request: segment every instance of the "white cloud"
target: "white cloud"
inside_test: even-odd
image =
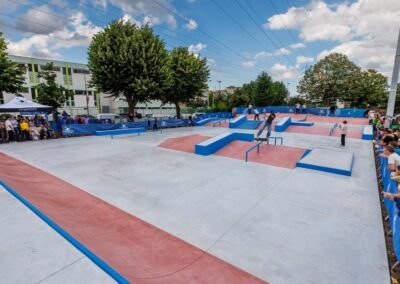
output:
[[[250,61],[245,61],[240,64],[245,68],[251,68],[255,67],[256,63],[256,61],[248,60]]]
[[[190,53],[194,54],[198,54],[204,49],[208,46],[202,43],[199,43],[195,45],[189,45],[188,50]]]
[[[124,14],[122,18],[121,19],[125,22],[129,22],[136,25],[136,26],[141,27],[142,25],[142,23],[134,18],[130,15],[128,14]]]
[[[48,5],[43,5],[33,9],[29,9],[26,13],[18,17],[15,22],[16,29],[23,31],[38,34],[48,34],[56,31],[61,30],[66,26],[68,22],[66,17],[53,11]]]
[[[186,28],[190,30],[194,30],[197,29],[198,26],[196,21],[192,19],[190,19],[185,25]]]
[[[289,45],[289,48],[294,49],[299,49],[304,48],[307,46],[303,43],[299,42],[300,43],[296,43]]]
[[[166,23],[171,29],[175,29],[177,26],[177,22],[173,15],[163,7],[175,12],[176,10],[169,0],[146,1],[140,0],[92,0],[95,1],[105,1],[107,6],[107,3],[117,7],[121,9],[123,13],[131,15],[136,19],[141,19],[142,22],[147,22],[153,25],[157,24]]]
[[[147,25],[151,26],[158,25],[162,22],[161,21],[158,17],[150,16],[145,16],[143,19],[143,25],[149,24]]]
[[[277,63],[269,69],[272,77],[276,80],[286,80],[298,78],[300,77],[300,73],[299,72],[296,68],[292,67],[289,67],[283,64]]]
[[[254,59],[258,60],[256,59],[258,59],[267,57],[272,55],[271,53],[264,51],[260,51],[262,52],[259,52],[254,55]]]
[[[287,55],[291,54],[291,51],[289,49],[285,48],[281,48],[275,52],[274,55],[278,56],[283,55]]]
[[[8,52],[13,55],[32,56],[51,58],[56,58],[61,55],[56,50],[63,48],[68,48],[78,46],[88,46],[93,35],[101,30],[101,28],[96,26],[89,22],[81,12],[78,12],[69,17],[69,24],[61,30],[46,34],[36,34],[25,37],[17,41],[8,40],[9,43],[8,48]]]
[[[400,24],[400,0],[366,0],[344,1],[339,4],[333,5],[329,5],[323,1],[312,1],[309,5],[302,7],[292,7],[286,13],[270,17],[265,25],[269,29],[283,29],[287,27],[291,29],[295,29],[299,30],[299,36],[307,42],[318,41],[327,41],[336,44],[332,48],[322,51],[318,57],[320,58],[332,52],[340,52],[345,54],[357,64],[364,68],[374,68],[382,72],[387,71],[393,63],[398,32]]]
[[[296,61],[297,64],[304,64],[313,62],[315,60],[311,57],[301,56],[297,56]]]

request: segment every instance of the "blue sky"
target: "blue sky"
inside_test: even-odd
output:
[[[0,28],[9,43],[9,53],[13,54],[86,63],[87,49],[91,36],[102,29],[110,20],[122,18],[141,25],[148,22],[165,42],[168,49],[178,46],[188,46],[191,51],[208,59],[211,71],[210,88],[218,88],[218,80],[222,81],[221,87],[232,85],[239,86],[254,79],[262,71],[268,72],[274,79],[284,81],[289,87],[292,95],[296,94],[296,86],[305,68],[331,52],[341,52],[347,55],[355,62],[364,68],[375,68],[390,77],[398,31],[400,27],[400,0],[307,1],[303,0],[151,0],[142,1],[134,0],[52,0],[48,1],[40,0],[0,0]]]

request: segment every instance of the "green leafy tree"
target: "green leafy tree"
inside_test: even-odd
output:
[[[351,93],[354,87],[355,80],[354,79],[359,77],[361,69],[348,59],[345,55],[337,53],[332,53],[324,58],[314,65],[309,67],[300,81],[297,90],[300,94],[306,95],[310,100],[323,102],[326,105],[334,104],[340,101],[345,101],[347,94]]]
[[[197,97],[202,96],[202,92],[207,86],[207,82],[209,75],[209,71],[206,60],[205,58],[201,58],[190,53],[186,47],[177,47],[172,50],[169,55],[170,60],[169,65],[171,77],[171,83],[170,87],[163,97],[163,101],[175,104],[176,110],[177,118],[181,118],[180,103],[189,103]]]
[[[168,53],[163,42],[158,36],[154,34],[152,29],[147,25],[141,28],[129,22],[120,20],[111,22],[105,29],[94,36],[88,50],[88,64],[92,75],[91,82],[99,91],[109,94],[114,97],[122,97],[126,99],[130,113],[134,112],[135,107],[138,102],[146,102],[155,99],[160,99],[170,84],[170,73],[168,63]]]
[[[38,75],[40,82],[37,86],[38,94],[36,100],[39,103],[50,106],[52,107],[54,112],[59,108],[63,106],[66,100],[65,94],[67,91],[64,87],[56,83],[56,79],[57,75],[54,71],[53,63],[47,63],[41,70]]]
[[[272,90],[272,100],[270,104],[270,105],[279,106],[284,105],[289,96],[289,92],[286,86],[283,82],[281,82],[275,81],[277,82],[273,82],[271,90]]]
[[[24,77],[24,73],[27,71],[19,68],[17,64],[13,62],[8,58],[7,49],[7,44],[3,37],[3,35],[0,31],[0,97],[3,97],[3,92],[16,93],[22,89],[25,78]]]
[[[273,105],[274,100],[273,87],[273,81],[271,77],[265,72],[262,72],[257,78],[255,81],[253,100],[254,105],[260,107],[262,106]]]
[[[353,77],[351,83],[352,89],[347,92],[344,96],[343,100],[348,103],[351,107],[364,108],[368,105],[370,105],[370,107],[377,108],[385,106],[387,104],[388,94],[388,82],[386,77],[380,73],[375,70],[370,69],[366,71],[361,71],[357,76]]]
[[[228,108],[231,109],[235,107],[242,106],[246,106],[249,104],[250,100],[249,94],[242,89],[244,88],[236,88],[232,95],[229,95],[227,100]]]

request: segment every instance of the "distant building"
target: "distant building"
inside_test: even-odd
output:
[[[54,66],[54,71],[57,76],[56,82],[69,90],[73,91],[71,96],[68,97],[64,107],[62,109],[73,115],[80,114],[87,114],[87,109],[85,92],[87,89],[89,96],[89,110],[90,114],[95,115],[99,113],[124,113],[128,112],[128,103],[122,99],[117,99],[109,97],[109,95],[101,93],[97,93],[94,88],[90,88],[88,84],[91,78],[90,72],[87,65],[83,64],[68,62],[10,55],[9,58],[21,67],[26,69],[24,89],[20,94],[29,99],[35,100],[37,93],[36,87],[39,82],[38,73],[44,65],[52,61]],[[149,103],[141,103],[137,104],[136,109],[139,113],[171,114],[176,112],[174,105],[170,104],[162,105],[161,101],[153,101]],[[1,105],[11,100],[15,94],[4,93],[0,100]]]

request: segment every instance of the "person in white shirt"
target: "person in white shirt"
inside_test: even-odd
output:
[[[8,139],[11,143],[11,141],[15,141],[15,134],[13,126],[11,121],[11,117],[8,117],[6,121],[5,120],[5,125],[6,131],[8,135]]]
[[[344,147],[345,145],[345,140],[347,133],[348,129],[347,122],[345,119],[339,126],[339,128],[341,131],[341,146]]]
[[[300,103],[296,103],[296,109],[295,114],[299,114],[300,112],[300,107],[301,107]]]
[[[255,108],[254,111],[255,115],[254,120],[260,120],[259,117],[259,112],[257,108]]]
[[[386,146],[385,145],[383,154],[380,156],[388,158],[388,168],[390,171],[394,171],[396,167],[396,166],[400,165],[400,156],[395,152],[395,148],[391,146]]]

